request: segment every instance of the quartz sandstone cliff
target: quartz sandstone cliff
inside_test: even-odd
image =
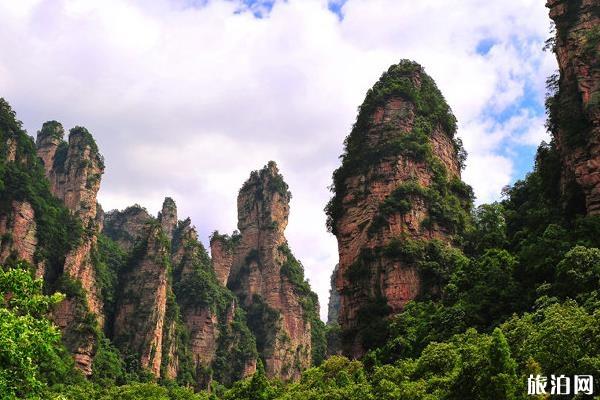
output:
[[[160,376],[160,370],[163,353],[163,334],[167,304],[168,285],[169,255],[168,242],[160,226],[156,224],[148,224],[143,235],[143,240],[137,244],[130,262],[122,276],[122,288],[119,294],[115,315],[113,339],[115,343],[124,354],[134,354],[138,356],[141,368],[148,370],[156,377]]]
[[[112,211],[106,214],[104,232],[129,254],[129,263],[120,278],[121,283],[115,315],[113,340],[122,353],[133,355],[139,362],[141,367],[151,372],[154,376],[178,380],[186,384],[191,384],[198,389],[206,389],[214,378],[228,384],[254,373],[256,362],[256,353],[254,341],[246,327],[243,318],[236,310],[235,296],[219,283],[211,265],[210,259],[189,219],[177,222],[177,206],[171,198],[166,198],[157,218],[152,217],[144,208],[136,205],[121,211]],[[192,378],[193,382],[180,380],[187,375]]]
[[[562,179],[563,193],[568,192],[574,186],[581,190],[587,214],[600,214],[600,55],[600,5],[597,0],[549,0],[546,5],[550,10],[550,16],[556,25],[556,34],[554,47],[559,67],[559,75],[556,80],[550,80],[550,84],[558,91],[549,100],[549,126],[562,159]]]
[[[38,241],[36,236],[37,226],[35,219],[35,213],[32,207],[28,202],[12,201],[8,213],[0,215],[0,262],[4,262],[10,257],[23,260],[33,264],[34,262],[34,255]]]
[[[219,271],[229,271],[228,286],[239,298],[241,304],[248,312],[249,325],[256,337],[258,350],[265,364],[265,369],[268,376],[288,379],[297,378],[301,371],[311,366],[311,320],[309,315],[317,312],[316,300],[307,306],[306,302],[309,297],[309,292],[302,296],[299,284],[291,279],[292,261],[296,267],[301,268],[288,249],[284,233],[288,220],[290,193],[274,162],[271,162],[261,170],[253,172],[240,191],[238,197],[238,223],[239,235],[232,250],[232,257],[217,243],[218,239],[213,238],[213,262]],[[227,272],[219,272],[223,279]]]
[[[347,355],[358,357],[364,355],[366,338],[362,328],[374,330],[378,323],[388,315],[400,312],[406,303],[424,292],[436,289],[423,286],[421,273],[415,264],[408,262],[394,252],[394,246],[401,246],[411,240],[439,240],[450,244],[457,227],[452,221],[463,223],[468,213],[470,190],[460,181],[461,153],[460,143],[454,140],[455,120],[434,83],[417,63],[404,61],[391,67],[368,94],[360,109],[356,124],[346,142],[346,149],[342,165],[334,174],[334,196],[327,208],[330,228],[337,238],[339,251],[339,266],[335,280],[340,303],[338,320],[343,330],[344,351]],[[451,214],[444,211],[452,208]]]
[[[327,324],[333,324],[338,322],[339,311],[340,305],[340,296],[337,290],[336,283],[336,279],[338,272],[339,268],[339,264],[336,264],[331,276],[330,281],[330,286],[328,306],[328,315]]]
[[[103,159],[93,138],[85,128],[78,127],[71,129],[67,143],[63,139],[64,131],[61,125],[55,121],[45,122],[38,134],[36,142],[37,152],[43,163],[46,175],[50,183],[50,189],[53,195],[61,200],[69,210],[81,220],[85,232],[78,245],[67,253],[61,275],[80,284],[83,290],[83,298],[68,298],[55,310],[53,317],[63,332],[65,343],[74,356],[78,367],[87,375],[92,373],[91,365],[95,350],[95,336],[93,332],[78,333],[80,321],[88,318],[87,311],[91,312],[101,329],[104,325],[103,304],[92,259],[92,255],[97,243],[99,228],[97,218],[97,203],[96,199],[104,169]],[[47,279],[53,280],[56,278],[45,274]]]

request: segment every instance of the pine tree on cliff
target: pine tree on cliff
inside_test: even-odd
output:
[[[418,297],[437,295],[442,284],[448,275],[454,256],[447,246],[461,243],[461,236],[469,226],[473,193],[471,188],[460,180],[460,174],[466,155],[460,140],[455,137],[456,120],[435,83],[417,63],[403,59],[399,64],[391,66],[367,94],[350,135],[346,138],[342,164],[333,174],[333,197],[327,206],[328,226],[338,239],[340,264],[335,283],[340,296],[339,322],[342,328],[345,354],[360,356],[364,351],[385,341],[387,316],[401,311],[407,302]]]

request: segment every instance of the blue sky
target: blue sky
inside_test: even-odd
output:
[[[234,0],[107,0],[96,2],[74,0],[0,0],[0,92],[12,105],[32,136],[46,120],[57,119],[67,128],[84,125],[95,135],[107,164],[99,199],[106,211],[139,203],[155,214],[166,195],[175,198],[182,218],[190,216],[204,242],[212,231],[231,232],[236,226],[236,195],[251,170],[260,168],[270,160],[276,160],[293,194],[287,236],[293,251],[305,266],[307,276],[320,297],[322,312],[326,309],[330,274],[337,261],[337,240],[326,231],[323,209],[330,196],[331,173],[338,165],[343,143],[365,94],[389,65],[407,57],[419,62],[436,81],[459,121],[459,133],[470,156],[462,177],[473,187],[480,203],[498,200],[502,187],[524,176],[531,168],[537,144],[549,138],[544,128],[544,79],[557,68],[553,55],[541,51],[550,29],[547,11],[540,0],[509,0],[497,3],[486,0],[280,0],[258,1]]]

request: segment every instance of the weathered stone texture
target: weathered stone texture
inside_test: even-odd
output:
[[[287,277],[281,273],[281,267],[287,258],[280,248],[287,245],[284,232],[288,222],[290,194],[274,162],[270,162],[264,169],[252,173],[249,180],[244,184],[238,195],[238,227],[241,236],[233,251],[233,260],[227,286],[240,298],[243,307],[249,308],[259,297],[267,307],[278,312],[280,317],[273,328],[274,341],[263,352],[267,376],[289,379],[298,377],[301,371],[309,367],[311,360],[311,325],[302,306],[302,299],[297,295],[294,287]]]
[[[600,46],[600,3],[596,0],[549,0],[546,5],[550,10],[550,15],[556,26],[556,37],[554,47],[560,73],[556,103],[556,114],[565,113],[552,132],[563,162],[562,177],[563,192],[567,191],[573,181],[582,189],[585,200],[585,206],[587,214],[600,214]]]

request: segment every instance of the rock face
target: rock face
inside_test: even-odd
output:
[[[226,235],[220,235],[216,232],[211,236],[210,243],[213,268],[218,279],[221,284],[226,285],[229,277],[233,261],[233,250],[240,236],[233,234],[233,238]]]
[[[128,264],[120,276],[121,288],[118,293],[112,337],[116,345],[123,353],[133,355],[139,362],[141,367],[149,371],[157,378],[175,379],[183,384],[192,385],[198,389],[206,389],[214,378],[226,385],[254,373],[257,357],[254,339],[248,329],[242,314],[237,311],[235,296],[219,282],[211,266],[211,261],[188,217],[185,221],[176,221],[176,203],[168,197],[156,219],[138,205],[120,211],[112,211],[106,215],[104,233],[115,241],[129,256]]]
[[[139,359],[141,367],[150,371],[154,376],[159,377],[163,350],[163,332],[167,307],[169,255],[168,242],[160,226],[156,225],[147,226],[144,242],[137,245],[135,252],[137,256],[131,262],[123,276],[123,287],[120,293],[116,309],[114,325],[114,342],[118,347],[127,352],[139,355]]]
[[[77,329],[78,320],[85,319],[86,308],[94,315],[100,327],[104,326],[103,304],[92,258],[97,242],[99,227],[97,220],[97,203],[96,199],[104,169],[103,159],[92,136],[85,128],[79,127],[71,129],[68,142],[63,141],[64,130],[58,122],[50,121],[45,123],[38,133],[36,142],[37,154],[43,162],[46,176],[50,182],[50,188],[53,195],[61,200],[70,211],[80,219],[86,232],[78,245],[67,253],[62,273],[66,278],[80,283],[84,291],[84,299],[71,299],[56,310],[54,314],[55,321],[61,321],[58,325],[62,328],[64,337],[71,340],[66,340],[69,349],[73,352],[78,365],[86,375],[91,374],[91,365],[95,346],[94,339],[83,335],[78,338],[76,334],[68,331]],[[85,303],[76,306],[77,301]]]
[[[122,248],[126,251],[131,251],[136,243],[143,235],[145,231],[146,224],[154,219],[146,209],[138,205],[134,205],[122,211],[113,210],[105,214],[103,225],[104,223],[103,233],[112,239]]]
[[[37,137],[38,156],[43,160],[47,176],[50,182],[51,190],[56,197],[62,200],[67,207],[79,216],[86,226],[95,220],[97,203],[96,199],[104,169],[104,161],[98,150],[96,143],[86,128],[78,127],[71,129],[69,136],[68,143],[62,141],[63,130],[59,123],[52,121],[44,124]]]
[[[218,280],[208,255],[189,220],[177,221],[177,207],[172,199],[166,198],[158,218],[154,218],[139,205],[105,214],[95,200],[103,170],[103,160],[91,135],[83,128],[71,129],[68,143],[63,140],[64,130],[57,121],[46,122],[38,134],[37,146],[21,127],[7,102],[0,98],[0,164],[3,174],[0,189],[0,263],[18,267],[23,260],[36,267],[36,276],[45,278],[45,290],[66,293],[66,299],[53,310],[52,319],[61,330],[64,344],[71,352],[77,366],[86,375],[91,375],[101,330],[119,349],[131,368],[145,370],[156,377],[177,380],[180,384],[207,388],[213,378],[224,384],[230,384],[253,373],[256,368],[257,353],[255,339],[247,326],[245,316],[233,294]]]
[[[337,264],[334,269],[331,276],[330,281],[330,286],[328,308],[328,317],[327,324],[332,324],[338,322],[339,311],[340,305],[340,296],[337,290],[336,283],[336,279],[339,268],[339,264]]]
[[[556,25],[556,35],[554,47],[559,66],[560,75],[556,81],[549,81],[556,91],[555,96],[549,99],[549,126],[562,159],[562,179],[563,193],[574,185],[582,191],[585,203],[585,211],[589,214],[600,214],[600,68],[599,64],[600,32],[600,6],[596,0],[549,0],[546,5],[550,10],[550,16]]]
[[[264,362],[267,375],[288,379],[295,378],[311,364],[311,315],[316,314],[318,305],[315,296],[313,302],[307,306],[307,299],[312,293],[309,288],[303,295],[303,283],[302,268],[289,250],[284,234],[288,220],[290,193],[274,162],[270,162],[262,170],[252,172],[250,178],[243,186],[238,195],[238,227],[240,235],[232,251],[233,255],[228,281],[228,286],[238,297],[242,306],[247,310],[249,325],[257,339],[257,347]],[[217,251],[213,253],[214,265],[219,266],[226,270],[229,263],[229,257],[225,251],[225,258],[219,258],[224,253],[215,245]]]
[[[158,219],[161,224],[162,228],[164,232],[170,240],[173,238],[173,232],[177,225],[177,208],[175,203],[171,197],[166,197],[163,203],[162,209],[158,216]]]
[[[463,155],[460,143],[454,139],[456,121],[434,82],[417,63],[403,61],[388,70],[369,93],[360,109],[356,124],[346,142],[346,149],[342,165],[334,174],[334,196],[327,208],[330,229],[337,236],[339,252],[339,266],[335,280],[340,299],[338,320],[343,330],[344,351],[347,355],[358,357],[364,354],[369,340],[364,330],[373,329],[389,315],[400,312],[406,303],[432,288],[423,287],[421,273],[414,263],[406,262],[394,247],[401,247],[410,240],[428,240],[435,239],[450,243],[454,232],[459,231],[467,218],[470,204],[470,189],[460,181],[461,159]]]
[[[9,213],[0,215],[0,262],[4,263],[9,257],[24,260],[34,265],[34,255],[38,241],[36,235],[37,227],[34,210],[28,202],[12,201]]]

